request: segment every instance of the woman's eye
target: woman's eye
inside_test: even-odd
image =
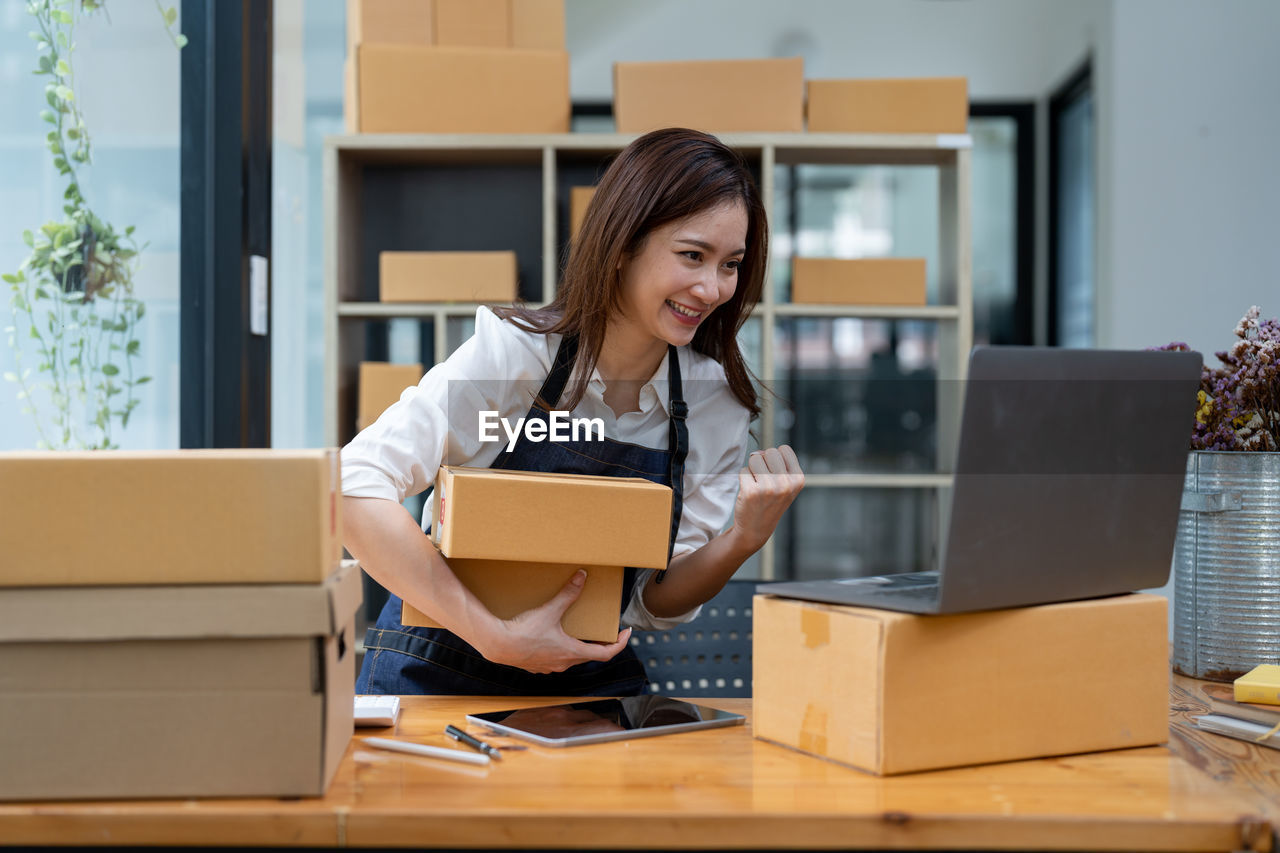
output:
[[[735,259],[726,262],[725,267],[732,271],[737,271],[741,264],[741,259]]]
[[[702,256],[701,252],[694,250],[681,252],[681,254],[693,261],[700,261]]]

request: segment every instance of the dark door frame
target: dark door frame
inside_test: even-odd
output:
[[[1061,284],[1058,271],[1061,250],[1059,231],[1061,224],[1059,210],[1060,197],[1059,186],[1062,154],[1060,137],[1063,113],[1079,98],[1093,91],[1092,59],[1088,58],[1050,95],[1048,118],[1048,187],[1047,286],[1047,343],[1051,346],[1059,346],[1059,300]]]
[[[182,0],[182,28],[188,42],[181,53],[180,446],[184,448],[225,447],[266,447],[270,445],[271,340],[270,333],[271,192],[273,0]],[[256,289],[251,287],[252,256],[265,258],[267,272]]]

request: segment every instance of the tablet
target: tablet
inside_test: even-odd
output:
[[[745,716],[655,695],[645,695],[615,699],[591,700],[575,703],[466,715],[467,722],[487,727],[497,733],[507,734],[547,746],[558,747],[653,736],[702,729],[743,724]]]

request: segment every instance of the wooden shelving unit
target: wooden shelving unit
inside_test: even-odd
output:
[[[354,433],[357,365],[364,358],[362,324],[405,318],[434,322],[435,361],[448,357],[448,320],[474,316],[476,304],[393,304],[377,302],[377,253],[395,249],[517,249],[522,298],[536,304],[552,300],[567,234],[569,186],[593,184],[606,161],[636,137],[627,134],[581,134],[553,135],[346,135],[327,138],[323,160],[325,273],[325,442],[342,446]],[[934,166],[939,173],[939,285],[937,303],[919,307],[806,305],[778,302],[769,277],[754,320],[759,323],[759,370],[766,383],[776,376],[775,330],[781,318],[851,318],[925,321],[938,324],[938,465],[933,473],[826,473],[807,476],[807,488],[949,489],[960,406],[956,380],[963,379],[973,336],[969,136],[803,134],[721,134],[720,139],[743,154],[756,172],[766,210],[775,211],[774,168],[781,165]],[[758,429],[765,447],[777,444],[773,397],[765,395]],[[775,577],[772,545],[762,552],[761,577]]]

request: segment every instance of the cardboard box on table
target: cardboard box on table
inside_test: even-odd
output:
[[[348,84],[348,128],[354,132],[427,133],[565,133],[570,129],[569,63],[566,51],[504,48],[450,47],[363,43],[357,46]]]
[[[944,78],[856,79],[807,80],[807,117],[809,132],[963,134],[967,132],[968,114],[967,79],[963,77]]]
[[[678,62],[619,62],[614,64],[614,111],[617,130],[621,133],[642,133],[663,127],[680,126],[712,132],[801,132],[804,126],[804,95],[803,60],[799,58],[741,60],[705,60]]]
[[[498,618],[507,619],[544,604],[556,595],[579,568],[587,571],[587,577],[580,596],[566,611],[561,621],[562,628],[568,635],[587,641],[613,642],[617,639],[625,568],[618,566],[491,560],[449,559],[449,566],[462,583]],[[402,609],[401,622],[407,626],[442,627],[439,623],[406,602]]]
[[[355,563],[347,563],[323,584],[105,587],[0,589],[0,755],[4,755],[0,800],[244,796],[318,796],[324,793],[353,733],[355,614],[361,600],[361,577]]]
[[[446,558],[539,562],[665,569],[667,564],[672,493],[670,488],[644,479],[445,466],[440,467],[432,495],[432,540]]]
[[[42,452],[0,452],[0,587],[134,584],[321,583],[336,570],[342,557],[339,451],[329,450],[214,450]]]
[[[853,259],[819,258],[794,258],[790,301],[796,304],[891,305],[920,306],[926,304],[926,263],[924,258],[875,258]]]
[[[1168,739],[1168,677],[1167,600],[1157,595],[1135,594],[1101,599],[949,616],[922,616],[865,608],[831,605],[756,595],[753,618],[753,730],[758,737],[879,774],[887,774],[1157,744]]]
[[[360,362],[358,378],[358,403],[357,430],[362,430],[374,422],[391,405],[398,401],[404,390],[411,386],[416,385],[423,375],[423,368],[420,363],[406,364],[394,364],[378,362]]]
[[[511,251],[460,252],[452,251],[409,252],[391,251],[379,253],[379,299],[384,302],[513,302],[517,295],[517,255]]]
[[[432,538],[462,582],[493,612],[504,619],[545,603],[555,595],[579,567],[589,573],[581,596],[561,622],[566,632],[583,640],[615,641],[618,628],[624,567],[666,569],[672,497],[671,488],[640,479],[445,466],[440,469],[432,496]],[[409,604],[402,611],[403,624],[434,627],[438,624]]]

